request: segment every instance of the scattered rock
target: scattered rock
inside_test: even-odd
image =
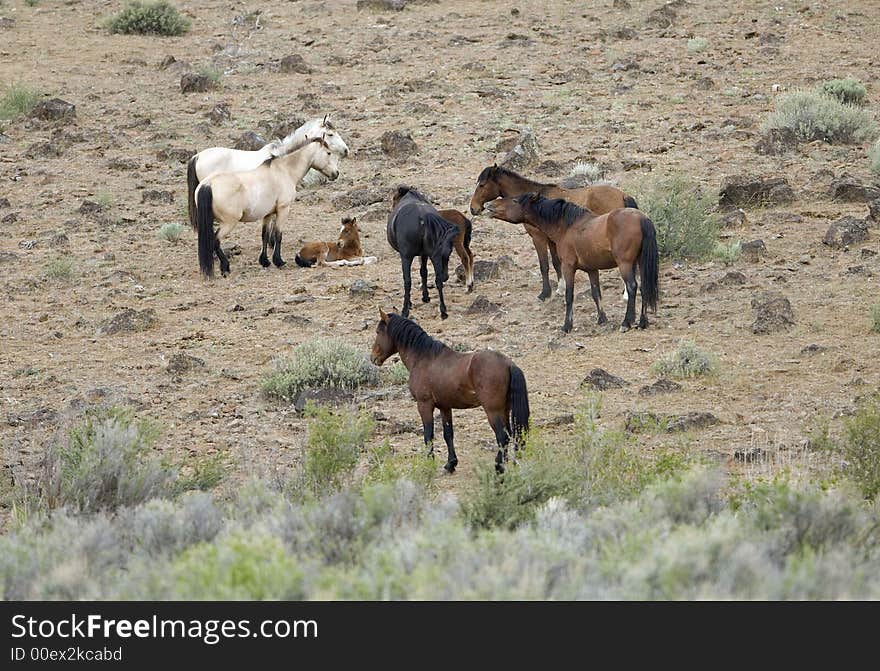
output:
[[[871,258],[877,255],[878,252],[875,250],[867,248],[861,248],[860,251],[860,256],[863,258]]]
[[[660,378],[655,383],[641,387],[638,392],[639,395],[645,397],[668,393],[676,392],[682,390],[682,385],[666,378]]]
[[[114,316],[102,322],[99,326],[97,332],[98,335],[111,335],[123,332],[136,332],[148,330],[159,323],[154,308],[149,308],[141,311],[131,309],[126,309]]]
[[[501,306],[493,302],[489,301],[487,297],[479,295],[466,310],[464,314],[493,314],[501,311]]]
[[[506,152],[497,162],[497,165],[516,171],[521,171],[538,162],[538,146],[536,138],[531,128],[527,127],[519,131],[517,135],[500,141],[496,147],[496,152],[500,154]]]
[[[864,265],[857,265],[853,266],[850,266],[845,270],[841,272],[841,276],[873,277],[873,272]]]
[[[766,246],[763,240],[757,239],[755,240],[741,243],[741,254],[744,259],[751,262],[757,262],[761,257],[766,256],[767,252]]]
[[[170,374],[178,375],[205,367],[205,361],[199,358],[183,353],[176,353],[170,359],[166,369]]]
[[[387,155],[396,158],[402,158],[418,151],[418,148],[409,131],[404,132],[398,131],[387,131],[380,137],[381,149]]]
[[[735,228],[744,227],[747,222],[746,214],[742,209],[738,208],[727,213],[721,217],[720,224],[722,228]]]
[[[665,431],[669,433],[682,432],[694,429],[701,429],[718,424],[720,421],[714,414],[707,412],[690,412],[683,415],[671,415],[666,418],[665,425]]]
[[[51,158],[60,157],[62,154],[62,148],[59,144],[51,142],[37,142],[27,147],[24,153],[25,157],[30,159],[45,158]]]
[[[11,18],[5,17],[0,17],[0,30],[11,29],[15,24],[15,20]]]
[[[673,25],[677,17],[677,13],[675,10],[676,2],[669,2],[655,9],[649,13],[645,21],[646,25],[662,29],[669,28]]]
[[[631,9],[631,3],[627,0],[613,0],[612,7],[615,9],[620,9],[627,10]]]
[[[362,279],[356,279],[349,288],[349,293],[354,296],[366,297],[372,295],[379,287],[375,284]]]
[[[354,397],[352,392],[334,387],[326,387],[322,388],[308,388],[300,392],[297,395],[294,401],[294,407],[297,412],[302,412],[305,408],[307,403],[310,402],[320,405],[327,405],[338,406],[351,403]]]
[[[313,70],[300,54],[291,54],[282,58],[279,65],[280,71],[286,73],[311,74]]]
[[[356,8],[359,10],[367,9],[393,11],[402,11],[406,6],[408,0],[357,0]]]
[[[745,175],[735,175],[723,178],[719,198],[719,205],[722,210],[734,208],[756,206],[764,206],[791,203],[795,198],[795,193],[785,178],[756,178]]]
[[[721,278],[720,283],[726,286],[737,286],[746,284],[747,279],[743,272],[736,271],[729,271]]]
[[[865,222],[872,224],[880,224],[880,198],[875,199],[868,203],[869,212]]]
[[[823,239],[824,244],[833,248],[844,248],[854,243],[861,242],[867,239],[868,235],[867,224],[865,220],[861,220],[854,217],[843,217],[830,226]]]
[[[147,190],[142,193],[142,203],[174,203],[174,194],[172,191],[154,190]]]
[[[813,355],[814,354],[823,353],[827,351],[826,347],[814,343],[809,345],[808,345],[801,349],[801,354]]]
[[[10,202],[7,198],[3,197],[1,198],[0,199],[0,208],[8,208],[11,206]]]
[[[157,151],[156,155],[159,160],[168,161],[174,161],[180,163],[185,163],[196,153],[190,149],[177,147],[178,148],[168,148]]]
[[[14,262],[18,260],[18,254],[14,252],[0,251],[0,263],[7,263]]]
[[[505,255],[495,260],[476,260],[474,264],[474,277],[475,281],[482,281],[494,278],[501,277],[505,271],[513,267],[513,262],[511,258]],[[463,265],[459,264],[455,270],[455,274],[458,281],[462,283],[465,281],[465,273]]]
[[[50,247],[54,249],[64,248],[69,246],[69,238],[67,234],[63,232],[58,232],[53,235],[50,240]]]
[[[768,334],[789,328],[795,324],[794,314],[789,300],[780,293],[771,291],[763,292],[752,299],[751,306],[755,312],[755,321],[751,327],[754,334]]]
[[[190,72],[186,72],[181,77],[180,84],[181,92],[185,94],[195,92],[206,92],[217,88],[216,82],[209,77],[201,74]]]
[[[751,447],[747,448],[737,448],[734,453],[734,460],[746,463],[751,463],[765,460],[766,456],[765,450],[759,447]]]
[[[364,187],[355,189],[351,191],[337,195],[332,198],[331,202],[335,209],[342,210],[363,207],[388,200],[390,200],[388,189],[371,187]]]
[[[39,102],[33,109],[30,115],[30,117],[46,121],[52,121],[71,120],[76,117],[75,105],[72,104],[58,98],[52,98],[52,99]]]
[[[868,202],[876,199],[880,199],[880,189],[876,186],[861,183],[849,175],[845,174],[831,182],[830,193],[833,200],[841,202]]]
[[[624,418],[624,431],[631,433],[639,433],[647,429],[652,429],[661,427],[664,418],[661,415],[647,411],[626,411]]]
[[[247,131],[240,135],[233,145],[233,149],[253,151],[261,149],[266,144],[266,140],[265,140],[253,131]]]
[[[217,125],[221,125],[222,123],[231,119],[231,112],[227,103],[218,103],[211,108],[207,115],[212,124]]]
[[[787,153],[797,148],[799,144],[799,139],[796,133],[792,129],[786,128],[773,128],[763,133],[761,137],[755,146],[755,151],[759,154],[771,156],[775,156]]]
[[[269,125],[269,136],[275,138],[284,138],[291,134],[304,124],[306,120],[300,117],[290,117]]]
[[[25,426],[32,428],[40,424],[53,424],[58,422],[59,416],[57,412],[48,407],[43,407],[32,411],[18,414],[14,413],[7,414],[7,423],[11,426]]]
[[[83,200],[80,206],[76,212],[82,215],[92,215],[100,213],[103,209],[101,205],[93,201],[87,200]]]
[[[620,377],[615,376],[600,368],[593,368],[581,383],[581,387],[587,386],[602,391],[610,389],[621,388],[630,384]]]
[[[107,168],[113,170],[128,171],[137,169],[140,167],[138,161],[134,159],[121,158],[118,157],[110,159],[107,163]]]
[[[570,425],[574,423],[575,419],[573,414],[566,413],[564,414],[555,416],[540,423],[540,426],[546,427]]]
[[[3,217],[0,221],[4,224],[11,224],[16,222],[19,218],[18,212],[11,212]]]

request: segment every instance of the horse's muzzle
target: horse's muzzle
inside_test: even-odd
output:
[[[479,214],[482,210],[482,208],[478,209],[472,206],[471,205],[470,210],[471,214],[475,216]]]

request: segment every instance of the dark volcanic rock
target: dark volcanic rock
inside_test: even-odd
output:
[[[227,103],[218,103],[211,108],[207,115],[212,124],[217,125],[221,125],[223,122],[231,119],[231,112]]]
[[[755,146],[755,151],[760,154],[774,156],[784,154],[793,150],[799,145],[799,139],[797,135],[793,130],[786,128],[773,128],[765,132]]]
[[[469,315],[476,314],[493,314],[501,311],[501,306],[488,300],[484,295],[479,295],[466,310],[465,313]]]
[[[680,391],[683,387],[678,383],[666,378],[660,378],[655,383],[641,387],[638,392],[639,395],[644,397]]]
[[[868,205],[869,212],[867,217],[866,222],[870,224],[880,224],[880,198],[871,201]]]
[[[747,260],[753,262],[758,261],[761,257],[766,256],[767,252],[766,246],[762,239],[755,240],[741,243],[740,249],[742,257]]]
[[[264,139],[253,131],[246,131],[239,136],[233,145],[234,149],[253,151],[261,149],[266,143]]]
[[[174,194],[172,191],[158,190],[147,190],[142,193],[142,203],[174,203]]]
[[[309,402],[319,405],[327,405],[338,406],[352,402],[354,397],[352,392],[345,390],[332,387],[324,388],[308,388],[298,393],[294,401],[294,406],[297,412],[302,412]]]
[[[363,207],[388,200],[390,206],[390,194],[387,189],[375,187],[359,188],[334,196],[331,201],[335,209],[350,209],[359,207]]]
[[[795,198],[795,193],[785,178],[756,178],[745,175],[733,175],[723,179],[719,196],[719,205],[721,209],[728,209],[741,207],[762,206],[791,203]]]
[[[841,202],[868,202],[880,198],[880,190],[877,186],[866,184],[859,182],[854,178],[848,175],[843,175],[831,182],[830,194],[833,200]]]
[[[741,209],[737,208],[727,213],[721,217],[720,223],[721,227],[726,228],[742,227],[746,225],[747,221],[745,212]]]
[[[98,335],[111,335],[123,332],[136,332],[148,330],[158,324],[158,320],[154,309],[150,308],[140,311],[132,309],[126,309],[114,316],[102,322],[99,326],[97,331]]]
[[[200,74],[191,72],[187,72],[181,76],[180,85],[181,92],[185,94],[195,92],[206,92],[217,88],[217,84],[210,77]]]
[[[157,151],[156,155],[159,160],[168,161],[172,161],[180,163],[185,163],[193,156],[195,152],[186,148],[177,147],[175,148],[168,148]]]
[[[381,136],[380,141],[382,151],[387,155],[394,158],[401,158],[406,157],[419,150],[409,131],[387,131]]]
[[[683,415],[671,415],[666,418],[665,429],[666,433],[672,433],[704,428],[718,424],[719,420],[714,414],[706,412],[690,412]]]
[[[93,201],[83,200],[80,206],[76,212],[82,215],[94,215],[99,213],[104,209],[101,205]]]
[[[824,244],[833,248],[841,248],[846,247],[854,243],[861,242],[867,239],[868,235],[868,231],[867,222],[853,217],[843,217],[835,222],[830,226],[823,239]]]
[[[621,388],[630,384],[622,378],[615,376],[600,368],[593,368],[590,372],[582,381],[580,386],[587,386],[602,391],[610,389]]]
[[[312,73],[312,69],[300,54],[291,54],[282,58],[279,65],[280,72],[289,73],[308,74]]]
[[[391,11],[401,11],[407,6],[407,0],[357,0],[356,8],[359,10],[367,9]]]
[[[25,149],[24,156],[30,159],[45,158],[54,158],[62,156],[62,146],[53,142],[38,142],[32,144]]]
[[[70,120],[76,118],[76,109],[74,105],[58,98],[52,98],[52,99],[39,102],[33,109],[30,116],[34,118],[46,121],[53,121]]]
[[[792,307],[789,300],[780,293],[771,291],[763,292],[752,299],[751,306],[755,312],[755,321],[751,327],[754,334],[768,334],[789,328],[795,324],[795,319]]]
[[[537,163],[539,158],[537,140],[531,128],[525,127],[515,136],[501,140],[496,147],[496,152],[505,154],[497,161],[497,165],[516,171],[521,171]]]
[[[170,359],[166,369],[170,374],[179,375],[188,372],[204,368],[205,366],[205,361],[199,358],[183,353],[176,353]]]
[[[513,262],[511,258],[505,255],[495,260],[476,260],[474,263],[474,277],[475,281],[482,281],[503,276],[504,272],[513,267]],[[463,283],[465,280],[465,273],[463,265],[459,264],[455,270],[455,274],[458,281]]]
[[[370,296],[378,289],[377,285],[362,279],[356,279],[349,288],[349,293],[355,296]]]

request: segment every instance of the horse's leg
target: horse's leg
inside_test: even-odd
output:
[[[530,235],[538,257],[539,266],[542,278],[542,290],[538,297],[538,299],[543,301],[551,295],[548,273],[549,271],[549,266],[547,258],[548,252],[548,239],[538,230],[527,226],[526,231]]]
[[[432,257],[432,263],[434,267],[435,275],[435,283],[438,293],[441,319],[446,319],[448,316],[443,294],[443,288],[448,262],[448,257],[444,260],[442,254]]]
[[[428,281],[428,258],[426,255],[422,255],[420,259],[420,272],[422,296],[422,302],[430,302],[430,298],[427,285]]]
[[[559,295],[564,295],[566,284],[563,277],[561,267],[561,262],[558,256],[555,242],[548,239],[548,247],[551,260],[557,276],[557,286],[556,293]]]
[[[269,223],[271,215],[263,218],[262,227],[262,247],[261,254],[259,258],[259,263],[264,267],[268,267],[270,264],[267,254],[267,247],[270,241]],[[274,240],[273,245],[274,247]]]
[[[575,269],[573,265],[565,264],[562,269],[563,275],[566,284],[565,293],[565,298],[566,306],[564,323],[562,329],[566,334],[572,330],[573,322],[574,277]]]
[[[591,294],[597,308],[598,316],[597,324],[601,325],[607,322],[607,317],[601,305],[601,290],[598,270],[592,270],[588,272],[587,270],[591,285]]]
[[[632,263],[621,263],[618,267],[627,289],[627,305],[625,317],[620,329],[621,333],[627,331],[634,325],[635,317],[635,306],[637,286],[634,267]]]
[[[215,251],[220,263],[221,275],[225,277],[230,273],[230,264],[228,258],[222,249],[221,244],[224,239],[229,235],[237,222],[222,223],[215,235]]]
[[[466,272],[467,293],[473,292],[474,282],[474,267],[475,263],[474,258],[474,254],[469,247],[465,247],[468,257]]]
[[[418,401],[418,409],[423,425],[423,434],[425,446],[427,447],[427,456],[433,457],[434,421],[433,415],[435,405],[430,401]]]
[[[449,473],[453,473],[458,463],[457,457],[454,449],[453,438],[454,433],[453,428],[451,409],[440,408],[443,430],[443,435],[447,448],[447,462],[443,468]]]
[[[411,305],[410,299],[411,285],[411,266],[413,258],[401,255],[401,259],[404,287],[404,300],[403,307],[401,311],[401,316],[408,318]]]
[[[273,264],[280,269],[286,262],[282,259],[281,253],[282,239],[283,235],[282,230],[282,226],[286,221],[289,211],[289,207],[278,207],[276,213],[276,218],[274,226],[273,235],[275,241],[272,259]]]
[[[487,411],[487,416],[495,434],[497,444],[499,448],[495,460],[495,466],[496,472],[500,474],[504,472],[504,464],[507,460],[507,449],[510,439],[510,433],[507,426],[507,420],[502,412],[491,412]]]

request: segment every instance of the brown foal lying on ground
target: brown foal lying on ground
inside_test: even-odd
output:
[[[295,258],[296,263],[302,267],[310,267],[316,264],[320,266],[364,265],[375,262],[377,258],[373,256],[365,257],[363,255],[356,218],[344,217],[342,221],[339,238],[336,242],[314,242],[308,243],[301,248]]]

